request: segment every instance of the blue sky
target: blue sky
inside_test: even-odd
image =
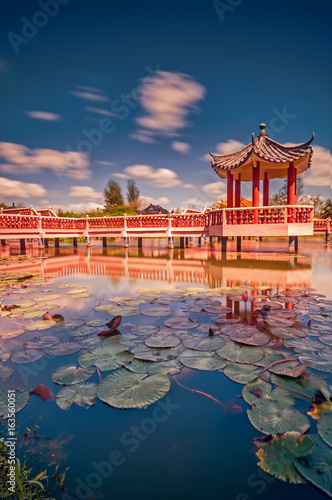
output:
[[[110,178],[119,181],[125,196],[127,179],[134,178],[142,196],[170,208],[187,205],[203,206],[225,196],[225,183],[217,177],[206,158],[208,151],[227,153],[248,143],[252,132],[258,133],[260,122],[266,122],[268,134],[280,143],[303,143],[315,132],[313,165],[310,173],[304,175],[305,192],[331,198],[331,183],[329,170],[331,81],[329,22],[332,8],[327,1],[282,1],[241,0],[209,1],[203,0],[156,2],[146,0],[123,2],[108,0],[2,0],[0,22],[1,37],[0,62],[1,119],[0,130],[0,201],[76,209],[92,208],[103,205],[102,191]],[[250,198],[251,185],[244,182],[242,194]],[[277,181],[270,184],[272,193],[281,185]]]

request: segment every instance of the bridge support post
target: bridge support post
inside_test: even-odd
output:
[[[297,253],[298,251],[298,236],[289,236],[289,251],[293,253]]]
[[[241,237],[237,237],[237,252],[241,252]]]
[[[28,238],[27,241],[30,247],[32,245],[33,241],[31,238]]]
[[[198,237],[198,246],[201,246],[202,242],[202,238],[200,237]]]
[[[46,248],[50,245],[49,244],[48,238],[44,238],[44,244]]]
[[[141,249],[143,245],[143,239],[142,237],[138,237],[138,248],[139,248]]]
[[[91,245],[91,242],[89,234],[85,239],[85,246],[88,247]]]
[[[103,240],[103,247],[106,248],[107,246],[107,237],[103,237],[102,242]]]
[[[188,247],[189,243],[189,239],[187,236],[185,239],[185,246]]]
[[[331,241],[330,240],[330,233],[327,232],[325,236],[326,243],[327,242]]]
[[[227,237],[222,237],[221,240],[221,249],[222,253],[226,253],[227,249]]]
[[[20,250],[21,252],[25,252],[26,248],[25,243],[25,239],[20,239]]]
[[[78,243],[77,242],[77,237],[74,237],[73,240],[73,246],[76,247],[77,247]]]
[[[180,237],[180,248],[183,249],[184,249],[185,245],[185,241],[184,237]]]
[[[44,249],[45,247],[44,242],[43,244],[43,240],[42,238],[38,238],[38,248],[40,249]]]
[[[191,236],[189,239],[189,246],[193,246],[193,239]]]
[[[174,241],[173,236],[169,236],[171,237],[168,237],[168,247],[169,249],[173,249],[174,247]]]
[[[5,239],[1,239],[1,243],[3,247],[4,246],[6,245],[6,240]]]
[[[129,239],[126,235],[123,239],[124,243],[124,248],[128,248],[129,246]]]
[[[59,248],[59,238],[55,238],[55,248]]]

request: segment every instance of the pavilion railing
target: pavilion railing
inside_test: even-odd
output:
[[[208,225],[230,225],[253,224],[269,224],[302,223],[312,223],[313,221],[314,207],[309,205],[293,206],[295,205],[288,205],[284,206],[245,207],[233,208],[226,208],[209,212],[208,217],[209,218]]]

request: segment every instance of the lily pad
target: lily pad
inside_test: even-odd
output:
[[[15,389],[15,406],[13,409],[16,414],[25,407],[29,400],[30,396],[29,392],[23,390]],[[8,419],[8,394],[4,392],[0,388],[0,417],[3,417],[4,419]]]
[[[134,355],[128,352],[128,348],[121,344],[110,344],[105,346],[93,348],[79,357],[78,361],[81,366],[85,368],[89,367],[93,365],[97,366],[101,371],[113,370],[126,365],[134,359]]]
[[[244,399],[247,403],[251,405],[255,405],[259,401],[268,399],[269,400],[276,401],[280,407],[289,407],[295,405],[295,399],[292,393],[283,389],[278,387],[272,390],[273,386],[269,383],[265,382],[260,378],[258,378],[246,384],[242,391],[242,395]]]
[[[93,326],[81,325],[83,326],[76,327],[78,328],[71,329],[67,332],[71,335],[78,336],[86,336],[94,333],[97,331],[95,327]]]
[[[283,339],[293,339],[298,337],[302,337],[302,338],[306,336],[305,332],[302,331],[294,328],[280,327],[272,327],[270,330],[271,334]]]
[[[88,368],[76,367],[76,365],[70,365],[63,366],[58,368],[53,372],[51,377],[54,382],[59,385],[72,385],[83,382],[89,379],[96,372],[96,368],[93,366]]]
[[[298,472],[294,465],[293,460],[295,458],[307,456],[314,451],[314,440],[309,436],[294,431],[285,433],[284,435],[275,437],[271,440],[265,443],[257,440],[255,443],[260,448],[256,454],[260,460],[258,464],[264,471],[282,480],[297,484],[302,484],[306,482],[304,478]]]
[[[45,330],[51,328],[57,324],[56,321],[50,320],[42,320],[40,321],[32,322],[26,325],[25,329],[29,331],[38,330]]]
[[[56,397],[56,404],[62,409],[68,411],[73,403],[83,408],[87,409],[95,404],[97,388],[97,384],[89,382],[84,384],[82,383],[65,387],[59,391]]]
[[[167,327],[172,328],[179,330],[188,330],[194,328],[195,328],[200,325],[199,324],[198,322],[190,318],[186,317],[173,317],[164,321],[164,325]]]
[[[160,335],[154,335],[147,337],[144,342],[148,347],[163,348],[168,348],[175,347],[181,343],[181,339],[175,335],[169,335],[166,337],[164,337]]]
[[[271,381],[276,384],[282,385],[284,387],[288,389],[297,391],[304,394],[310,398],[314,398],[320,393],[326,389],[328,390],[329,387],[326,381],[317,375],[311,372],[307,372],[302,375],[296,379],[274,374],[271,374]],[[302,399],[304,398],[299,394],[295,394],[295,398]],[[306,396],[304,400],[307,400]]]
[[[168,349],[162,348],[163,349],[153,348],[149,348],[145,344],[134,347],[131,352],[135,354],[135,358],[147,361],[151,361],[158,362],[167,361],[178,358],[179,351],[173,348]]]
[[[100,400],[116,408],[124,408],[128,409],[139,408],[143,408],[150,405],[164,397],[168,392],[170,388],[170,382],[167,376],[163,374],[159,374],[148,376],[131,372],[125,369],[122,369],[107,376],[98,387],[97,394]]]
[[[177,358],[177,360],[173,360],[164,362],[153,363],[149,364],[148,370],[148,374],[150,375],[154,375],[158,373],[161,373],[166,375],[171,374],[173,375],[181,372],[182,367],[178,360]]]
[[[135,373],[148,374],[148,370],[151,365],[155,365],[158,363],[155,363],[138,359],[135,359],[132,361],[127,365],[126,364],[126,369],[127,369]]]
[[[264,399],[257,402],[255,406],[252,410],[248,410],[248,417],[253,426],[262,433],[275,435],[282,433],[293,431],[297,431],[303,433],[309,429],[310,425],[309,418],[300,411],[293,408],[281,407],[274,401]]]
[[[50,335],[51,336],[35,337],[37,338],[31,340],[24,343],[24,346],[29,349],[33,348],[34,349],[41,349],[49,347],[59,343],[60,342],[60,338],[59,337]]]
[[[56,356],[63,356],[72,354],[77,352],[83,347],[77,342],[60,342],[60,343],[45,349],[45,353],[49,355]]]
[[[35,297],[34,298],[35,301],[46,301],[55,300],[61,298],[61,295],[57,294],[49,294],[47,295]]]
[[[15,328],[17,329],[6,330],[2,330],[1,335],[2,340],[7,340],[13,338],[15,338],[21,335],[25,332],[25,328]]]
[[[226,361],[214,354],[194,351],[195,350],[189,350],[182,352],[179,359],[184,366],[194,369],[199,370],[207,371],[222,370],[227,365]]]
[[[156,333],[160,330],[159,326],[155,325],[145,324],[140,324],[142,325],[133,326],[130,330],[132,333],[139,336],[152,335]]]
[[[259,374],[257,370],[257,367],[246,364],[233,363],[229,363],[226,367],[224,371],[225,375],[231,380],[240,384],[246,384],[251,381],[258,377]]]
[[[107,311],[110,316],[117,316],[119,315],[123,317],[130,317],[135,316],[140,314],[140,310],[137,308],[132,307],[128,306],[123,306],[125,307],[113,307],[112,309],[108,309]]]
[[[317,435],[312,435],[310,436],[314,441],[315,451],[309,455],[295,459],[294,462],[295,467],[302,476],[319,489],[326,493],[330,497],[332,497],[332,459],[331,448]]]
[[[217,351],[218,355],[227,359],[231,361],[240,363],[249,364],[259,361],[264,357],[264,350],[258,347],[253,347],[243,346],[231,341],[225,343],[225,345]]]
[[[317,424],[317,429],[318,433],[324,442],[331,447],[332,447],[332,413],[328,413],[323,415],[322,415]]]
[[[108,318],[102,318],[98,319],[88,320],[86,322],[86,325],[90,327],[94,327],[103,326],[107,324],[109,320]]]
[[[146,315],[144,316],[162,317],[171,315],[173,312],[171,308],[160,306],[152,306],[141,310],[141,314]]]
[[[1,372],[1,376],[2,382],[4,382],[8,380],[14,372],[13,368],[6,366],[2,366]]]
[[[79,327],[83,325],[84,325],[84,321],[80,319],[74,319],[70,320],[67,320],[61,323],[61,325],[56,329],[59,331],[63,331]]]
[[[29,349],[25,351],[16,352],[11,358],[11,362],[19,364],[31,363],[39,359],[44,355],[43,351],[42,351],[38,349]]]
[[[219,349],[224,346],[225,342],[223,338],[219,336],[212,336],[204,338],[196,337],[190,337],[186,339],[183,339],[183,345],[189,349],[200,351],[211,351]]]
[[[263,346],[267,344],[271,341],[271,339],[268,335],[258,331],[249,337],[238,337],[231,335],[230,338],[232,340],[239,343],[254,346]]]

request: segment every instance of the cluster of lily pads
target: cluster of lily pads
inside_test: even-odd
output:
[[[278,294],[267,294],[268,287],[237,286],[211,289],[193,287],[160,290],[153,288],[138,289],[135,297],[112,297],[106,303],[95,305],[93,318],[65,320],[61,322],[39,319],[45,312],[58,307],[51,305],[59,296],[46,287],[43,300],[38,296],[28,301],[18,302],[17,307],[4,311],[10,319],[21,322],[19,328],[4,330],[5,338],[10,339],[27,331],[42,331],[52,329],[52,333],[40,334],[24,343],[25,350],[10,355],[5,353],[3,362],[30,363],[45,355],[62,356],[79,352],[78,363],[71,363],[58,367],[52,374],[53,383],[64,387],[56,394],[56,403],[62,410],[69,410],[73,403],[85,408],[93,406],[97,398],[113,408],[126,409],[144,408],[164,397],[170,389],[172,379],[185,368],[207,371],[218,371],[232,381],[243,385],[242,397],[250,407],[247,411],[250,422],[264,436],[255,440],[260,467],[277,478],[294,483],[310,482],[332,497],[332,388],[326,379],[332,371],[332,302],[312,289],[285,290]],[[117,316],[134,319],[123,321],[118,330],[108,337],[98,335],[111,318]],[[57,287],[72,297],[83,298],[91,296],[87,290],[71,282]],[[4,297],[16,293],[12,275],[7,274],[0,291]],[[23,408],[29,399],[29,392],[17,390],[17,411]],[[241,302],[241,317],[232,313],[232,309],[222,303],[225,297],[234,302]],[[27,288],[36,285],[46,286],[47,279],[35,276],[26,280]],[[3,375],[7,380],[11,375],[13,368],[4,366]],[[88,382],[97,372],[101,383]],[[0,414],[4,414],[4,395],[0,399]],[[254,307],[248,315],[246,308],[251,301]],[[60,338],[63,332],[70,338],[65,341]]]

